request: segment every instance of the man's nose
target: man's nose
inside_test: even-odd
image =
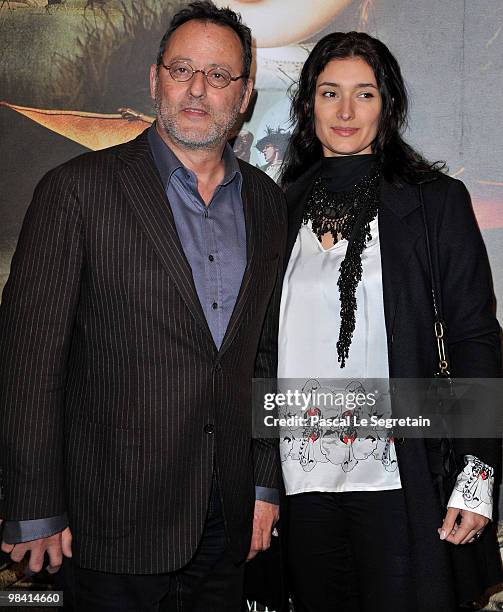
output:
[[[194,73],[193,77],[189,81],[190,85],[190,89],[189,89],[191,96],[198,98],[202,97],[206,95],[206,89],[208,85],[204,73],[199,70]]]

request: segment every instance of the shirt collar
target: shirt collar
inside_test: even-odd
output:
[[[157,131],[155,122],[147,131],[148,142],[157,168],[159,172],[165,189],[168,187],[172,174],[180,168],[190,173],[192,172],[186,168],[160,136]],[[224,149],[222,158],[224,162],[225,172],[221,185],[226,185],[232,182],[237,175],[240,185],[242,181],[242,176],[237,158],[231,146],[228,142]]]

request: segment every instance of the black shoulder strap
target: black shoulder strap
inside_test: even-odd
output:
[[[421,207],[425,233],[425,239],[431,287],[432,301],[435,321],[434,325],[434,329],[437,345],[439,362],[438,366],[440,370],[435,374],[438,376],[450,376],[449,365],[444,338],[444,334],[446,326],[442,315],[440,298],[440,294],[437,288],[436,277],[434,273],[433,262],[428,225],[424,203],[422,185],[419,183],[419,196]]]

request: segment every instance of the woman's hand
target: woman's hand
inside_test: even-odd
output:
[[[441,528],[437,529],[441,539],[456,545],[471,543],[478,538],[489,521],[485,516],[467,510],[454,508],[448,508]],[[456,522],[459,515],[460,523]]]

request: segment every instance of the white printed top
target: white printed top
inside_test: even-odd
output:
[[[366,393],[373,391],[368,387],[368,379],[387,380],[389,376],[386,332],[385,328],[378,223],[376,218],[370,226],[372,236],[362,254],[362,278],[357,288],[356,326],[345,367],[341,369],[337,356],[336,343],[339,337],[340,315],[339,289],[337,285],[339,269],[347,250],[348,241],[343,239],[329,249],[324,249],[308,225],[302,225],[292,252],[284,280],[280,314],[278,379],[292,379],[305,392],[336,393],[338,388],[337,379],[350,379],[349,385],[356,390]],[[310,428],[292,427],[282,430],[280,447],[286,491],[288,495],[309,491],[353,491],[399,489],[401,485],[393,439],[389,438],[387,430],[374,428],[365,438],[356,438],[351,430],[326,431]],[[311,405],[310,410],[320,410],[323,417],[342,416],[336,411]]]
[[[370,379],[378,379],[381,383],[389,378],[387,344],[384,314],[378,220],[374,219],[370,224],[371,238],[362,254],[362,278],[356,290],[356,323],[346,365],[342,370],[337,358],[336,344],[339,335],[340,303],[338,285],[339,269],[347,250],[348,240],[343,240],[325,250],[311,229],[310,224],[301,226],[285,273],[280,312],[278,370],[279,383],[288,387],[291,382],[306,393],[336,394],[340,389],[339,379],[351,379],[352,389],[369,393]],[[285,487],[288,495],[311,491],[328,492],[385,490],[402,488],[394,442],[387,430],[375,428],[363,438],[355,437],[351,430],[329,431],[314,427],[292,427],[281,429],[280,449]],[[465,467],[459,476],[447,506],[471,510],[491,519],[492,509],[493,469],[467,454]],[[309,411],[316,411],[323,417],[341,417],[340,411],[310,405]],[[376,411],[381,414],[389,414],[389,405],[382,405]],[[383,404],[390,399],[383,394],[381,398]],[[288,416],[288,406],[280,416]]]

